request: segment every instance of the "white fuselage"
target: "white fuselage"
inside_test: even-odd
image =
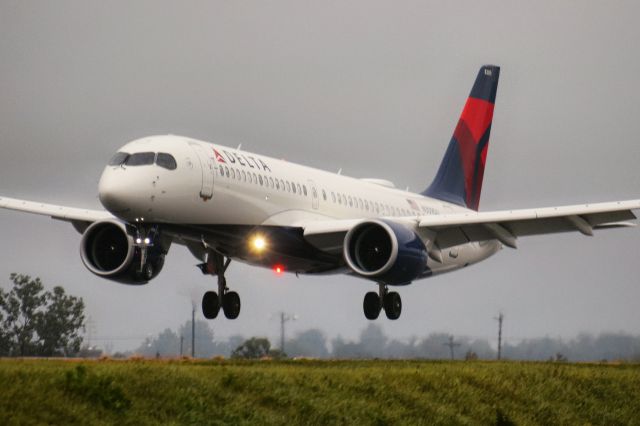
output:
[[[101,202],[108,210],[121,219],[132,222],[202,225],[255,225],[294,226],[299,220],[358,219],[392,217],[410,219],[414,217],[469,211],[463,207],[394,188],[392,184],[386,181],[357,179],[231,148],[178,136],[154,136],[133,141],[119,149],[129,154],[144,152],[169,153],[176,159],[177,167],[173,171],[153,165],[137,166],[107,166],[101,178],[99,188]],[[462,244],[447,250],[437,262],[429,258],[428,266],[434,274],[460,268],[487,258],[502,248],[496,240],[488,241]],[[421,235],[429,248],[428,234]]]

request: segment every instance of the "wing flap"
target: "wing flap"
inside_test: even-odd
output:
[[[416,217],[388,217],[383,219],[400,223],[418,230],[430,230],[435,236],[435,242],[438,248],[442,249],[470,242],[497,239],[505,245],[515,248],[517,237],[568,232],[580,232],[585,235],[592,235],[593,230],[620,227],[636,226],[631,221],[637,218],[631,210],[640,209],[640,199],[616,202],[544,208],[486,212],[471,212],[423,216],[416,221]],[[339,253],[342,249],[345,234],[355,225],[367,219],[310,220],[297,222],[295,225],[304,229],[305,239],[318,248],[331,253]]]
[[[574,215],[583,216],[588,216],[592,224],[603,224],[609,222],[622,221],[635,219],[635,215],[630,210],[640,209],[640,200],[631,200],[615,202],[543,208],[485,212],[475,212],[455,213],[451,214],[422,216],[420,220],[420,227],[438,227],[507,222],[511,223],[524,222],[528,220],[560,218]]]
[[[637,218],[631,210],[640,209],[640,200],[631,200],[616,202],[585,205],[475,213],[471,212],[467,213],[421,217],[419,226],[431,229],[437,233],[437,243],[440,248],[446,248],[466,242],[490,239],[497,239],[507,246],[515,248],[517,237],[579,231],[585,235],[593,235],[593,230],[617,227],[636,226],[630,221]],[[460,237],[460,233],[464,235],[464,239]]]

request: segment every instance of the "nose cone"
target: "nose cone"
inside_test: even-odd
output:
[[[124,176],[118,174],[117,171],[106,168],[100,179],[98,188],[99,194],[99,199],[102,205],[111,213],[118,217],[122,217],[125,213],[129,212],[131,208],[127,202],[127,194],[126,183],[124,180]]]

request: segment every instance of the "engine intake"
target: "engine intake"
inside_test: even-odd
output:
[[[143,253],[142,247],[136,245],[133,237],[127,231],[125,224],[114,220],[96,222],[89,226],[84,233],[80,245],[80,253],[82,261],[86,268],[93,273],[101,277],[125,284],[138,285],[145,284],[158,275],[164,264],[164,258],[168,250],[168,244],[163,244],[160,237],[146,248],[146,260],[143,265],[141,261]]]
[[[358,224],[349,231],[345,237],[343,251],[345,259],[350,268],[360,275],[382,283],[396,285],[408,284],[425,271],[427,262],[427,250],[422,240],[413,230],[405,226],[394,222],[383,220],[372,220]]]

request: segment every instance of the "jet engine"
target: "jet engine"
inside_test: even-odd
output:
[[[163,266],[165,257],[170,243],[164,243],[158,234],[151,238],[146,237],[141,241],[137,241],[124,223],[113,220],[94,222],[86,229],[81,240],[80,251],[81,258],[86,268],[94,274],[104,278],[124,284],[137,285],[145,284],[159,274]]]
[[[399,285],[408,284],[424,272],[427,264],[427,250],[422,240],[412,229],[400,224],[384,220],[370,220],[359,224],[352,228],[345,236],[343,252],[346,261],[350,268],[361,276],[384,284]]]

